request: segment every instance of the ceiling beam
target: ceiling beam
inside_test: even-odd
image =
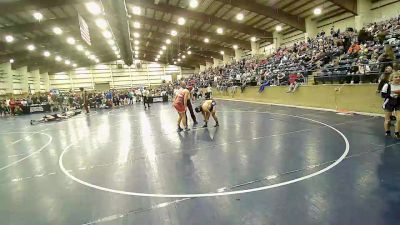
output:
[[[305,19],[291,14],[277,8],[275,8],[258,3],[256,1],[252,0],[216,0],[226,4],[227,4],[259,14],[269,18],[271,18],[285,24],[295,28],[302,31],[306,31],[305,26]]]
[[[64,18],[50,19],[43,21],[39,23],[38,22],[28,23],[3,27],[0,28],[0,32],[6,34],[15,33],[19,33],[21,34],[40,30],[41,31],[47,29],[51,29],[53,25],[54,26],[66,26],[70,24],[74,21],[78,24],[78,19],[72,20],[74,19],[70,17],[68,18]]]
[[[154,44],[158,46],[166,45],[167,46],[167,49],[166,54],[169,54],[171,50],[172,51],[176,50],[178,48],[174,49],[171,49],[170,46],[177,46],[177,44],[172,43],[169,45],[167,45],[161,40],[154,37],[149,37],[147,41],[143,41],[141,42],[139,52],[150,50],[150,51],[157,52],[157,54],[160,49],[153,46]],[[194,56],[191,57],[195,57],[197,56],[203,59],[200,60],[206,60],[210,58],[208,57],[203,55],[199,55],[198,53],[199,51],[195,48],[191,48],[191,51]],[[221,55],[218,53],[210,51],[208,51],[209,55],[214,57],[215,58],[222,59],[222,55]],[[175,57],[172,58],[176,58],[176,56],[176,55],[181,52],[173,52],[171,53],[175,55]]]
[[[352,13],[354,15],[358,15],[357,10],[357,0],[329,0],[333,3],[344,9],[348,12]]]
[[[12,14],[23,11],[30,11],[42,9],[47,8],[57,7],[65,5],[76,4],[80,4],[91,1],[93,0],[33,0],[35,1],[29,0],[21,0],[19,1],[13,1],[0,3],[0,13],[1,15]]]
[[[180,16],[188,18],[192,18],[193,20],[200,21],[204,23],[207,23],[212,25],[221,26],[227,29],[235,30],[242,33],[254,36],[268,38],[272,38],[272,33],[267,31],[252,27],[247,25],[232,21],[227,20],[211,15],[190,10],[160,2],[156,5],[150,1],[126,0],[130,3],[141,6],[147,8],[152,8],[152,9],[166,13],[169,13],[175,16]]]
[[[230,46],[237,45],[241,48],[247,50],[251,50],[251,46],[250,41],[245,41],[231,37],[223,36],[224,35],[219,35],[209,32],[204,31],[200,29],[195,29],[191,28],[187,29],[186,30],[184,26],[180,26],[169,22],[154,19],[143,16],[135,16],[140,22],[153,26],[158,26],[163,28],[164,29],[170,30],[174,29],[178,31],[178,33],[183,33],[188,35],[191,36],[191,35],[201,37],[204,41],[204,38],[208,38],[212,41],[213,40],[225,43]]]
[[[153,38],[158,39],[162,41],[164,41],[168,38],[172,40],[170,41],[175,41],[179,38],[179,41],[183,42],[189,46],[194,46],[200,49],[209,50],[216,52],[220,52],[222,49],[226,54],[230,55],[234,55],[234,50],[231,48],[222,47],[218,45],[210,43],[204,43],[203,41],[199,41],[191,39],[181,37],[173,37],[169,35],[162,33],[154,31],[151,31],[147,30],[147,34],[142,38]]]
[[[121,52],[120,52],[125,63],[125,64],[129,66],[133,64],[132,46],[130,39],[130,29],[127,9],[125,4],[125,0],[102,0],[106,15],[113,15],[116,20],[109,22],[112,23],[111,27],[115,28],[113,30]]]

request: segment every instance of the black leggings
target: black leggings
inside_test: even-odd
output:
[[[197,122],[195,114],[193,110],[193,108],[190,100],[187,100],[187,106],[191,115],[191,117],[194,123],[195,123]]]

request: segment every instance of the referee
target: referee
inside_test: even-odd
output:
[[[149,97],[150,94],[149,89],[148,91],[145,87],[142,93],[143,99],[143,103],[146,110],[146,104],[147,102],[147,107],[150,108],[149,101],[148,97]]]

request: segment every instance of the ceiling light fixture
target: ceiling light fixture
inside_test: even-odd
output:
[[[134,32],[133,35],[135,38],[139,38],[140,36],[140,34],[136,32]]]
[[[236,19],[240,21],[241,21],[245,18],[244,17],[243,13],[239,13],[236,15]]]
[[[15,60],[14,59],[10,59],[9,61],[11,64],[15,62]]]
[[[95,20],[96,25],[101,29],[106,29],[108,25],[106,20],[102,18],[99,18]]]
[[[77,64],[75,63],[71,66],[76,67],[77,67]]]
[[[40,20],[39,21],[43,19],[43,14],[42,14],[39,12],[35,12],[34,14],[33,12],[33,16],[36,20]]]
[[[184,59],[187,57],[184,55],[181,57]]]
[[[60,56],[56,56],[55,59],[55,60],[59,62],[63,60],[62,59]]]
[[[162,46],[162,50],[166,50],[168,48],[165,46],[166,45]]]
[[[219,34],[223,34],[223,29],[219,27],[220,28],[217,28],[216,32]]]
[[[138,6],[133,6],[132,9],[133,14],[136,15],[141,15],[141,8]]]
[[[37,48],[32,44],[31,44],[27,46],[27,48],[29,51],[33,51]]]
[[[171,33],[172,36],[177,36],[177,31],[176,30],[172,30]]]
[[[77,45],[76,48],[78,51],[83,51],[83,49],[84,49],[82,45]]]
[[[180,25],[184,25],[186,22],[185,18],[181,17],[179,18],[178,19],[178,24]]]
[[[135,29],[140,29],[141,28],[141,24],[139,22],[135,21],[133,24],[133,25]]]
[[[49,51],[44,51],[43,54],[45,57],[49,57],[51,55]]]
[[[238,47],[237,45],[233,45],[233,47],[235,50],[239,48]]]
[[[191,8],[195,8],[198,7],[199,3],[198,4],[198,0],[190,0],[189,5]]]
[[[220,54],[223,55],[224,55],[224,51],[220,51]]]
[[[205,43],[209,43],[209,39],[207,38],[205,38],[204,41]]]
[[[98,63],[101,61],[99,59],[95,59],[95,62]]]
[[[278,25],[276,27],[276,31],[279,31],[277,32],[282,31],[282,26]]]
[[[74,45],[76,42],[74,38],[70,37],[67,38],[67,43],[71,45]]]
[[[87,9],[91,14],[95,15],[99,15],[102,11],[101,7],[100,6],[100,5],[95,2],[89,2],[85,3],[85,5]]]
[[[315,8],[313,11],[314,15],[320,15],[322,12],[321,8]]]
[[[105,38],[108,39],[112,38],[112,33],[110,31],[106,30],[107,31],[103,31],[102,33]]]
[[[140,42],[137,40],[135,40],[134,43],[135,45],[139,45]]]
[[[169,39],[167,39],[166,42],[166,44],[171,44],[171,40]]]
[[[139,50],[139,46],[135,46],[134,48],[135,50]]]
[[[14,37],[10,35],[6,35],[5,38],[6,42],[10,43],[14,41]]]
[[[256,42],[257,38],[256,40],[256,37],[252,36],[254,37],[251,37],[251,41],[254,42]]]
[[[179,58],[176,60],[179,62],[182,60]]]
[[[65,64],[68,65],[72,64],[71,63],[70,60],[65,60]]]
[[[115,41],[113,40],[109,40],[107,41],[109,45],[115,45]]]
[[[112,46],[112,50],[115,51],[117,50],[117,47],[116,46]]]
[[[191,51],[187,51],[187,54],[190,55],[191,55],[192,52]]]
[[[62,29],[58,27],[55,27],[51,30],[57,35],[59,35],[63,33]]]

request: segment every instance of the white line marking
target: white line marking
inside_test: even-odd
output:
[[[272,106],[278,106],[294,108],[307,109],[311,110],[324,111],[333,112],[337,112],[337,111],[333,109],[321,108],[316,107],[312,107],[297,105],[290,105],[273,103],[261,102],[256,101],[240,100],[232,99],[218,98],[214,98],[216,99],[228,101],[241,102],[251,103],[256,104],[260,104]],[[355,111],[352,113],[356,114],[368,116],[373,116],[382,117],[385,115],[382,113],[378,113],[360,112],[355,112]]]
[[[45,149],[52,141],[53,137],[49,135],[44,133],[32,132],[6,132],[9,133],[35,133],[44,135],[48,137],[49,139],[47,143],[39,149],[33,152],[25,157],[22,158],[14,162],[0,168],[0,172],[6,169],[23,161],[29,158],[34,155],[39,153]],[[4,133],[3,133],[1,134],[6,134]]]
[[[63,160],[64,156],[69,150],[72,144],[63,150],[60,156],[59,161],[59,166],[62,172],[68,177],[76,182],[89,187],[102,191],[124,195],[137,196],[148,197],[171,198],[190,198],[223,196],[230,195],[241,194],[265,190],[287,185],[311,178],[315,176],[319,175],[331,169],[339,164],[346,157],[349,152],[349,142],[346,136],[341,132],[332,126],[322,122],[308,118],[292,115],[267,112],[263,112],[274,115],[279,115],[302,119],[316,123],[327,127],[333,130],[339,134],[343,139],[345,143],[345,149],[342,155],[338,159],[328,166],[320,170],[308,175],[284,182],[266,186],[244,190],[225,192],[217,193],[219,192],[211,193],[183,194],[161,194],[151,193],[131,192],[119,190],[112,189],[96,185],[82,180],[74,176],[68,172],[65,168],[63,164]],[[258,113],[264,113],[262,112],[255,112]]]

